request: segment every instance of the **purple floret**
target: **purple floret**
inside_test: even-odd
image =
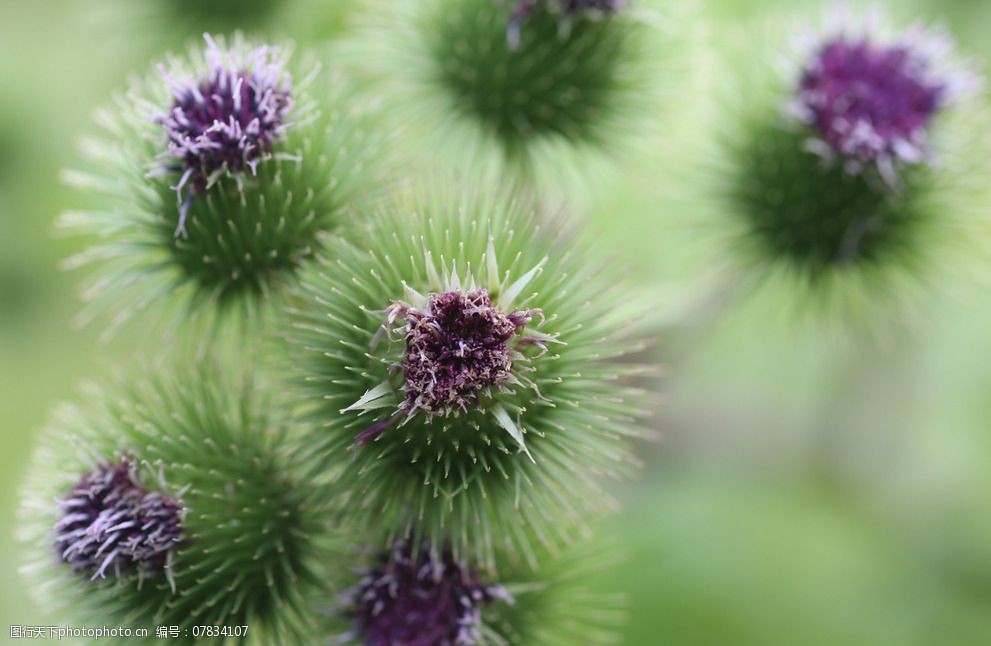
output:
[[[928,129],[936,113],[945,105],[947,98],[947,83],[930,73],[931,62],[907,45],[882,46],[865,38],[853,39],[838,36],[822,45],[804,70],[798,88],[799,110],[802,116],[814,129],[831,154],[840,156],[853,171],[873,164],[887,175],[895,162],[916,164],[925,160]]]
[[[503,586],[483,583],[478,574],[458,563],[447,549],[437,558],[425,545],[415,554],[408,540],[398,544],[391,553],[383,552],[373,566],[363,571],[361,581],[343,594],[344,613],[354,620],[353,637],[367,646],[472,646],[480,642],[481,609],[497,600],[512,603],[512,598]]]
[[[286,116],[292,105],[290,78],[272,47],[259,47],[236,61],[207,35],[206,72],[198,79],[178,80],[163,69],[163,74],[170,84],[174,102],[169,112],[156,118],[166,131],[168,149],[160,157],[161,165],[154,174],[178,174],[179,178],[175,188],[179,196],[180,214],[176,235],[184,234],[185,219],[193,198],[202,194],[224,173],[238,177],[247,170],[256,175],[258,165],[272,150],[274,144],[287,129]]]
[[[108,571],[118,577],[135,571],[141,579],[163,573],[168,565],[170,554],[182,541],[181,506],[175,499],[158,492],[149,492],[139,486],[134,479],[135,464],[125,460],[115,465],[104,465],[85,475],[58,504],[62,515],[55,527],[55,546],[62,561],[71,565],[73,570],[86,573],[93,579],[106,577]]]
[[[487,289],[480,288],[468,292],[452,291],[429,295],[426,311],[420,311],[402,303],[393,304],[391,310],[405,319],[406,325],[399,330],[404,333],[406,347],[402,363],[405,396],[399,410],[407,415],[421,409],[430,417],[459,411],[465,413],[482,391],[505,382],[511,378],[512,359],[510,342],[518,331],[532,320],[534,312],[529,309],[505,313],[494,307]]]

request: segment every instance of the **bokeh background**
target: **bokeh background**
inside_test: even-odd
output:
[[[857,339],[856,352],[824,352],[813,333],[782,334],[769,300],[706,309],[668,326],[656,346],[666,373],[663,408],[657,421],[665,440],[644,448],[644,478],[619,490],[625,510],[606,527],[628,545],[628,564],[602,573],[602,585],[626,589],[631,612],[623,643],[641,645],[907,645],[991,644],[991,300],[977,279],[973,288],[951,290],[926,302],[921,322],[878,339]],[[157,56],[217,27],[196,18],[193,0],[0,0],[0,628],[6,640],[10,624],[43,625],[58,620],[32,604],[17,579],[18,551],[12,538],[18,492],[38,430],[55,402],[75,395],[78,384],[126,361],[140,341],[126,333],[100,344],[98,326],[74,327],[80,276],[56,268],[81,243],[57,237],[53,219],[82,199],[59,182],[60,170],[75,164],[77,139],[92,129],[92,111]],[[657,170],[674,167],[688,140],[635,161],[590,204],[586,231],[629,266],[630,280],[646,297],[681,302],[704,283],[705,267],[684,224],[693,217],[693,206],[672,183],[685,175]],[[284,2],[232,4],[226,20],[253,33],[285,35],[305,47],[344,34],[358,1],[290,0]],[[991,53],[991,3],[986,0],[893,0],[889,6],[899,18],[945,21],[967,53],[987,67]],[[701,0],[690,15],[704,50],[734,40],[772,14],[806,11],[814,3],[791,0]],[[706,82],[672,91],[671,132],[692,132],[719,124],[697,123],[691,88],[718,86],[719,70],[707,57]]]

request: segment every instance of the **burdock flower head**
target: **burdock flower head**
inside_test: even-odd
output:
[[[312,428],[301,441],[300,452],[331,497],[346,492],[350,518],[363,518],[394,537],[416,524],[437,550],[448,545],[455,555],[490,569],[496,543],[510,543],[526,559],[533,541],[556,545],[567,542],[611,502],[600,486],[603,477],[621,477],[635,465],[627,438],[639,435],[645,397],[634,380],[642,372],[636,361],[619,359],[639,348],[638,306],[604,276],[575,240],[563,237],[559,221],[542,221],[526,196],[488,190],[481,184],[469,191],[446,188],[414,189],[371,218],[368,232],[354,243],[339,242],[330,257],[306,273],[297,292],[289,337],[301,386],[311,399]]]
[[[252,321],[262,305],[295,279],[298,268],[323,247],[325,238],[352,222],[343,213],[375,197],[385,130],[368,128],[366,103],[354,100],[351,83],[339,71],[325,70],[312,59],[294,55],[290,46],[251,42],[238,34],[228,39],[206,35],[203,49],[192,48],[186,57],[170,56],[97,117],[107,136],[86,140],[83,149],[89,166],[83,171],[66,172],[67,179],[97,198],[92,211],[66,213],[61,223],[97,241],[92,247],[68,262],[70,266],[92,263],[100,267],[85,295],[93,302],[84,319],[100,314],[107,305],[117,307],[114,325],[157,304],[182,313],[182,325],[189,327],[191,313],[206,312],[208,316],[236,309]]]
[[[896,185],[898,166],[923,163],[929,160],[929,132],[938,113],[973,84],[973,78],[940,65],[952,49],[952,42],[941,32],[916,28],[888,40],[876,30],[859,30],[848,25],[836,29],[819,42],[802,70],[790,110],[816,133],[809,148],[829,159],[838,158],[849,173],[859,173],[866,167],[875,168],[889,185]]]
[[[127,617],[136,624],[178,626],[192,638],[192,626],[250,626],[252,644],[312,643],[308,632],[318,619],[310,611],[309,601],[321,587],[315,564],[323,558],[323,514],[314,511],[312,493],[293,471],[284,447],[288,412],[241,373],[231,380],[229,372],[219,370],[212,355],[194,369],[184,366],[175,373],[159,366],[155,377],[129,381],[109,390],[91,388],[86,407],[62,406],[45,433],[25,490],[19,534],[28,554],[23,571],[40,606],[56,608],[79,624]]]
[[[164,65],[160,70],[170,87],[174,100],[170,110],[154,119],[164,128],[168,148],[160,156],[161,166],[152,173],[178,176],[175,189],[179,198],[180,212],[176,235],[185,234],[185,221],[191,201],[208,190],[225,174],[240,182],[246,170],[255,176],[260,162],[271,156],[274,142],[283,136],[289,125],[285,120],[292,105],[292,84],[283,51],[269,46],[260,46],[238,56],[220,47],[214,39],[206,34],[205,70],[195,77],[178,78]]]
[[[117,578],[136,572],[140,579],[168,572],[174,550],[182,539],[182,507],[175,499],[163,493],[145,490],[136,481],[136,465],[125,458],[115,464],[105,464],[86,474],[58,504],[62,515],[55,527],[55,542],[60,558],[75,569],[95,578],[105,578],[108,572]]]
[[[974,185],[981,184],[970,157],[978,154],[974,139],[960,134],[978,125],[963,99],[974,92],[976,81],[967,64],[954,59],[951,43],[940,31],[918,27],[902,32],[887,26],[876,11],[861,15],[846,11],[831,12],[828,25],[803,36],[793,55],[792,73],[782,80],[778,66],[760,66],[743,56],[749,66],[747,100],[739,114],[740,131],[729,147],[729,183],[721,210],[735,216],[740,229],[731,239],[744,252],[746,263],[785,270],[780,274],[805,286],[818,286],[809,295],[828,295],[817,302],[876,303],[904,296],[882,283],[899,274],[899,285],[919,285],[920,266],[935,260],[929,254],[941,251],[948,236],[966,229],[975,218],[963,215],[976,205]],[[766,74],[766,85],[755,78],[754,72]]]
[[[351,619],[353,626],[346,637],[366,646],[473,646],[480,643],[483,631],[482,610],[493,603],[513,603],[513,599],[504,587],[484,582],[481,575],[455,560],[449,549],[436,554],[425,546],[415,551],[410,541],[399,541],[393,549],[379,554],[374,564],[362,570],[360,581],[343,594],[340,612]]]

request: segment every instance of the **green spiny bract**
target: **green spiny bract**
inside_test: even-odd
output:
[[[532,539],[553,547],[568,541],[610,499],[600,488],[602,478],[624,475],[633,465],[627,440],[639,434],[644,398],[629,380],[641,370],[626,356],[640,347],[635,330],[636,306],[573,241],[562,237],[559,222],[540,222],[529,201],[482,190],[473,194],[424,190],[401,197],[376,219],[357,244],[341,241],[302,278],[290,334],[299,379],[309,395],[314,428],[302,447],[315,470],[339,496],[338,505],[350,518],[362,518],[395,538],[423,534],[451,546],[455,554],[493,568],[492,550],[500,545],[533,564]]]
[[[748,242],[756,254],[788,263],[813,281],[832,271],[853,267],[882,267],[889,263],[913,266],[917,244],[925,244],[924,232],[931,218],[940,216],[927,207],[936,179],[930,167],[905,168],[901,178],[902,189],[895,191],[881,186],[877,177],[848,173],[840,165],[826,165],[821,158],[803,147],[807,134],[781,123],[779,114],[771,114],[762,125],[755,122],[731,155],[734,171],[726,195],[735,212],[743,219]]]
[[[249,644],[304,644],[314,623],[310,613],[312,599],[326,593],[316,572],[322,550],[323,528],[309,490],[292,475],[284,450],[288,423],[280,409],[251,386],[233,383],[213,368],[201,368],[111,389],[91,389],[88,407],[64,406],[54,417],[35,458],[22,509],[21,538],[33,553],[23,572],[42,606],[64,608],[67,615],[92,626],[113,623],[133,627],[179,626],[182,642],[223,643],[224,639],[193,638],[193,626],[249,626]],[[98,543],[103,544],[98,552],[87,551]],[[118,536],[127,527],[132,534]]]
[[[96,311],[112,303],[120,309],[115,324],[161,300],[196,310],[207,304],[223,310],[234,304],[250,307],[293,280],[300,265],[323,245],[324,235],[350,223],[354,206],[369,197],[373,185],[378,136],[364,129],[362,111],[347,101],[348,82],[336,73],[322,74],[318,65],[294,62],[285,48],[262,46],[252,48],[238,35],[230,45],[210,39],[204,51],[193,49],[185,59],[172,58],[145,79],[135,81],[130,90],[97,116],[106,136],[85,141],[83,149],[90,163],[87,171],[66,173],[70,181],[94,193],[91,210],[65,214],[61,224],[96,239],[91,248],[67,264],[98,263],[93,283],[86,293]]]
[[[978,219],[975,191],[982,191],[978,161],[983,142],[964,133],[987,118],[959,100],[973,93],[973,77],[965,67],[946,58],[949,46],[941,34],[917,30],[893,35],[874,22],[857,23],[845,15],[839,24],[812,37],[813,46],[795,54],[793,74],[782,80],[770,64],[740,74],[748,81],[742,109],[737,95],[732,106],[740,115],[723,145],[724,162],[721,210],[731,218],[723,224],[742,262],[812,287],[807,294],[834,303],[840,300],[852,305],[906,298],[923,286],[931,269],[955,263],[972,234],[967,232]]]
[[[416,152],[449,161],[456,168],[494,163],[497,169],[525,173],[533,166],[577,167],[575,152],[614,152],[645,133],[648,111],[656,110],[654,77],[665,59],[656,42],[666,38],[643,19],[648,10],[628,6],[611,12],[593,11],[566,13],[546,2],[538,2],[521,18],[515,2],[494,0],[403,0],[373,7],[372,27],[358,33],[352,44],[361,71],[378,82],[372,89],[402,105],[395,115]]]

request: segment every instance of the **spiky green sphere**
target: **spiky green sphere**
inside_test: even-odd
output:
[[[500,545],[517,554],[531,555],[531,539],[553,546],[566,542],[608,501],[601,480],[626,474],[633,464],[628,440],[638,435],[645,396],[630,381],[641,369],[626,356],[637,349],[636,302],[575,240],[565,237],[560,221],[540,219],[530,200],[497,191],[413,190],[375,218],[358,243],[337,242],[300,283],[290,336],[299,380],[310,398],[314,427],[301,448],[342,509],[387,534],[404,536],[416,530],[491,569],[493,548]]]
[[[95,240],[89,250],[68,264],[96,263],[92,286],[85,292],[97,311],[115,303],[120,320],[159,301],[192,309],[207,304],[220,310],[257,303],[293,280],[299,266],[323,246],[323,238],[357,217],[351,210],[372,194],[378,135],[363,126],[362,108],[348,102],[349,83],[337,73],[322,73],[317,65],[294,59],[287,48],[250,43],[236,35],[229,43],[208,37],[205,49],[192,49],[186,58],[170,58],[99,114],[104,137],[85,141],[83,149],[89,162],[85,171],[67,173],[68,180],[89,192],[82,198],[93,208],[64,215],[62,224]]]
[[[652,24],[652,10],[636,2],[609,10],[565,10],[560,3],[539,1],[523,13],[515,0],[403,0],[374,4],[367,13],[374,14],[347,46],[361,71],[374,82],[370,90],[400,106],[391,116],[403,129],[413,153],[445,161],[457,168],[494,163],[498,169],[519,172],[537,166],[580,166],[578,152],[615,152],[647,132],[650,110],[656,111],[655,89],[658,71],[665,67],[666,34]]]
[[[641,26],[614,14],[596,19],[565,16],[541,4],[518,25],[518,43],[508,41],[513,4],[478,0],[458,0],[454,2],[432,2],[423,15],[420,27],[435,68],[437,90],[450,96],[452,106],[468,119],[475,119],[511,152],[523,151],[529,138],[558,137],[578,143],[607,145],[612,112],[621,110],[631,89],[623,86],[622,67],[637,56]],[[561,22],[571,22],[566,32]]]
[[[223,637],[197,633],[196,626],[248,626],[247,644],[304,644],[311,626],[312,599],[324,593],[316,569],[320,552],[321,520],[314,510],[310,491],[294,476],[284,450],[288,422],[275,404],[247,383],[237,383],[213,368],[196,368],[111,389],[91,389],[86,407],[64,406],[54,417],[32,464],[22,507],[20,536],[33,555],[22,570],[41,606],[60,609],[60,622],[102,626],[114,623],[134,628],[180,627],[180,643],[228,643]]]

